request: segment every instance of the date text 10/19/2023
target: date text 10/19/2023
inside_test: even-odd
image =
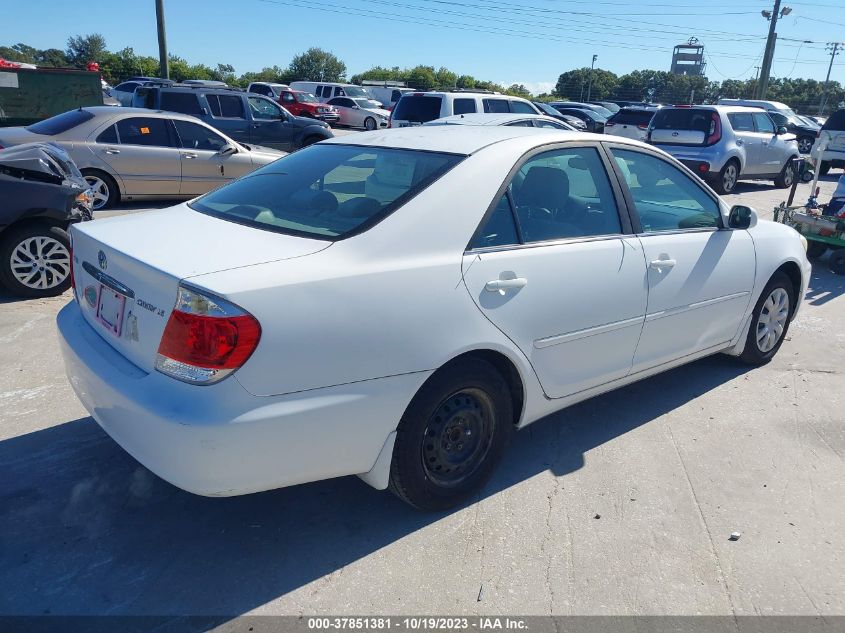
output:
[[[476,616],[472,617],[442,617],[436,616],[398,617],[370,617],[318,617],[308,618],[307,625],[309,631],[360,630],[385,631],[444,631],[489,630],[527,630],[528,626],[526,620],[520,618]]]

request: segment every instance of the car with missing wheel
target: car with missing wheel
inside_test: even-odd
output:
[[[202,495],[231,496],[352,474],[424,510],[444,509],[466,500],[484,484],[517,429],[575,403],[719,351],[759,366],[778,353],[811,277],[804,238],[787,226],[759,220],[751,208],[727,205],[691,171],[664,152],[630,139],[530,127],[446,125],[395,129],[337,138],[303,149],[193,201],[167,209],[99,220],[72,228],[75,298],[56,317],[69,381],[85,407],[112,438],[149,469],[180,488]]]
[[[81,171],[93,192],[93,207],[95,211],[114,206],[121,200],[164,200],[196,197],[285,155],[283,151],[237,142],[191,116],[168,112],[155,112],[145,109],[99,106],[72,110],[26,127],[0,128],[0,148],[31,142],[49,142],[64,148]]]
[[[654,114],[648,127],[647,138],[648,142],[673,155],[709,183],[720,194],[731,193],[740,180],[772,180],[777,188],[789,188],[796,177],[793,159],[800,155],[795,135],[789,133],[785,127],[777,126],[768,113],[753,107],[716,105],[712,106],[669,106],[661,108]]]
[[[81,173],[65,151],[52,144],[36,143],[0,150],[0,285],[16,296],[39,298],[62,294],[70,285],[70,244],[67,232],[70,224],[91,219],[91,192]]]

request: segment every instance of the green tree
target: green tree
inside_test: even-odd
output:
[[[423,66],[421,65],[408,70],[407,81],[410,87],[420,90],[429,90],[434,89],[437,85],[435,70],[432,66]]]
[[[287,71],[292,81],[300,80],[323,81],[337,82],[345,80],[346,65],[337,57],[333,54],[316,47],[312,47],[305,52],[295,56],[291,61]]]
[[[589,66],[561,73],[555,87],[554,93],[561,96],[566,96],[572,99],[587,99],[590,71]],[[590,90],[591,99],[599,100],[609,98],[615,94],[619,80],[617,74],[596,67],[592,72],[592,86]]]
[[[513,84],[507,88],[505,92],[510,95],[517,96],[525,98],[531,98],[531,93],[524,85],[520,84]]]
[[[435,73],[435,82],[437,87],[442,88],[451,88],[456,87],[458,78],[457,74],[444,67],[440,67]]]
[[[105,38],[100,34],[95,33],[87,36],[73,36],[68,39],[66,54],[68,60],[72,65],[80,68],[84,68],[88,62],[100,62],[107,50]]]
[[[467,75],[462,75],[457,78],[456,83],[456,88],[467,89],[471,89],[476,87],[476,81],[477,81],[474,77]]]
[[[64,51],[53,48],[47,49],[38,51],[36,58],[36,64],[44,66],[57,67],[64,67],[70,64]]]

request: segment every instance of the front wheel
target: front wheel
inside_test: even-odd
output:
[[[722,169],[717,176],[713,183],[714,189],[720,194],[727,194],[732,193],[736,186],[739,176],[739,164],[734,160],[730,160]]]
[[[508,386],[497,370],[488,363],[478,359],[469,359],[463,362],[443,368],[428,380],[412,400],[398,426],[391,465],[389,488],[400,499],[421,510],[442,510],[455,506],[475,492],[486,482],[504,450],[513,431],[513,407]]]
[[[800,137],[797,141],[798,149],[801,154],[809,154],[812,148],[814,141],[813,137]]]
[[[364,126],[367,131],[371,131],[375,130],[377,125],[375,120],[371,117],[367,117],[364,122]]]
[[[791,187],[794,181],[795,173],[794,163],[791,157],[784,166],[780,174],[774,181],[775,186],[779,188],[787,188]]]
[[[795,292],[791,280],[786,274],[778,272],[770,280],[764,289],[754,309],[744,351],[740,357],[745,362],[754,365],[762,365],[768,363],[774,356],[781,346],[789,328],[790,318],[795,306]]]
[[[67,290],[70,285],[70,241],[67,232],[58,227],[38,224],[16,229],[9,229],[0,242],[0,282],[15,295],[32,298],[40,298],[56,296]]]

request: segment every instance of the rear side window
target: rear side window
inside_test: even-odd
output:
[[[231,95],[205,95],[212,113],[215,117],[231,118],[245,118],[242,100],[239,96]]]
[[[739,132],[755,132],[751,113],[728,113],[728,119],[734,131]]]
[[[111,125],[98,135],[95,142],[109,144],[114,144],[118,143],[118,139],[115,127],[114,125]]]
[[[526,103],[525,102],[513,100],[510,103],[511,112],[517,113],[528,114],[537,114],[533,107]]]
[[[192,115],[201,115],[202,113],[200,108],[197,94],[192,92],[172,92],[162,91],[160,101],[160,109],[167,111],[177,112]]]
[[[473,238],[469,245],[470,249],[512,245],[520,243],[511,206],[506,193],[500,200],[490,216]]]
[[[463,159],[460,155],[346,145],[315,145],[289,155],[191,203],[192,208],[218,217],[268,230],[329,240],[341,239],[370,227],[400,207]]]
[[[710,132],[712,117],[712,111],[692,108],[684,108],[682,109],[667,109],[658,111],[654,116],[652,128],[662,130],[687,130],[700,131],[706,135]]]
[[[453,100],[453,114],[457,115],[461,114],[476,113],[477,111],[475,99],[467,98],[459,98]]]
[[[135,145],[165,147],[173,147],[167,127],[167,119],[140,117],[134,117],[121,120],[117,124],[117,129],[122,145]]]
[[[437,96],[403,96],[399,101],[396,106],[393,113],[393,118],[397,120],[405,120],[413,122],[423,123],[440,118],[441,104],[441,97]]]
[[[647,126],[655,113],[639,110],[621,110],[609,118],[609,122],[617,124],[635,125],[638,126]]]
[[[484,113],[507,113],[510,111],[508,101],[504,99],[483,99]]]
[[[25,128],[32,133],[44,135],[54,135],[63,133],[93,118],[93,114],[85,110],[79,109],[63,113],[36,123]]]

